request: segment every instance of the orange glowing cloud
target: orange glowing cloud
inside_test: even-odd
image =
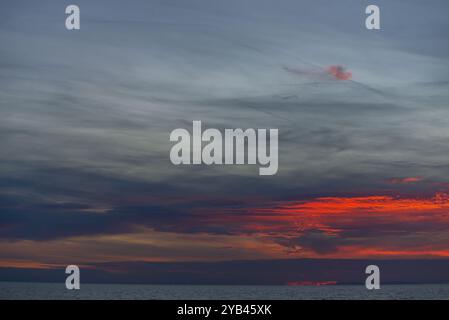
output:
[[[199,207],[190,215],[183,217],[182,223],[177,223],[174,229],[161,231],[142,227],[130,233],[82,236],[42,241],[21,240],[1,242],[0,266],[46,268],[63,263],[69,263],[76,257],[78,263],[84,264],[117,261],[149,261],[153,262],[196,261],[285,258],[449,258],[449,194],[438,193],[431,197],[411,197],[383,195],[324,197],[302,200],[266,202],[259,198],[239,202],[223,209]],[[14,260],[16,256],[27,257],[27,260]]]
[[[444,193],[439,193],[430,198],[418,198],[396,197],[382,195],[347,197],[323,197],[310,200],[282,202],[272,207],[268,206],[248,209],[245,215],[228,212],[225,218],[215,217],[214,224],[238,224],[239,231],[243,233],[254,233],[274,239],[286,247],[289,255],[305,257],[330,257],[334,258],[387,257],[449,257],[449,196]]]
[[[279,212],[289,214],[293,213],[312,215],[335,214],[364,213],[373,214],[386,213],[397,214],[402,212],[411,215],[424,211],[436,211],[444,209],[449,209],[449,196],[444,193],[438,193],[430,199],[398,198],[387,196],[348,197],[325,197],[314,200],[284,205],[279,208]]]

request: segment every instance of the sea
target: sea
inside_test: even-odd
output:
[[[354,285],[308,286],[274,286],[194,285],[150,285],[100,284],[81,284],[80,290],[67,290],[64,283],[38,283],[16,282],[0,282],[0,300],[45,300],[52,299],[115,300],[213,300],[332,300],[336,299],[351,300],[357,299],[382,300],[420,299],[431,300],[449,300],[449,284],[409,285],[384,285],[378,290],[367,290],[364,286]]]

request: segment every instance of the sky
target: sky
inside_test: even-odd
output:
[[[449,41],[449,2],[434,0],[431,6],[422,1],[353,1],[195,0],[133,1],[126,5],[121,1],[10,1],[0,3],[0,264],[1,268],[38,270],[60,268],[72,263],[92,270],[103,264],[220,262],[295,259],[444,259],[449,257],[449,108]],[[275,176],[258,176],[258,166],[173,165],[169,159],[171,131],[177,128],[191,129],[193,120],[200,120],[207,128],[279,128],[279,170]],[[81,9],[81,30],[65,30],[65,6],[76,3]],[[376,3],[381,9],[381,30],[365,29],[365,7]],[[335,71],[338,65],[351,76],[340,77]]]

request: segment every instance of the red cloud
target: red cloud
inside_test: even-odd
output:
[[[345,71],[345,69],[343,66],[339,65],[332,65],[328,67],[327,67],[326,71],[331,75],[335,77],[335,79],[340,80],[350,80],[352,77],[352,72],[348,71]]]
[[[445,257],[449,256],[449,196],[443,193],[439,193],[430,198],[410,198],[379,195],[348,197],[322,197],[310,200],[281,202],[271,206],[255,207],[243,209],[231,209],[221,213],[204,217],[203,222],[211,227],[224,227],[236,234],[254,234],[274,241],[285,248],[289,255],[316,258],[351,258],[393,256],[401,257],[428,257],[432,256]]]
[[[338,284],[337,281],[291,281],[286,284],[289,286],[323,286],[336,285]]]
[[[412,183],[419,182],[423,180],[421,177],[396,177],[388,180],[389,183],[396,184],[407,184]]]

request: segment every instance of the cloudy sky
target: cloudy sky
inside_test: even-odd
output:
[[[434,0],[431,6],[422,1],[310,1],[238,0],[222,1],[188,0],[133,1],[126,5],[121,1],[10,1],[0,3],[0,266],[14,268],[53,268],[70,264],[87,265],[114,262],[162,262],[315,258],[449,258],[449,41],[449,2]],[[206,128],[279,128],[279,170],[275,176],[258,176],[258,166],[174,166],[169,160],[170,132],[178,127],[191,130],[192,120],[201,120]],[[381,31],[365,29],[365,7],[373,2],[381,8]],[[81,30],[65,30],[65,7],[73,2],[81,9]],[[327,72],[331,66],[343,66],[353,77],[344,80]]]

